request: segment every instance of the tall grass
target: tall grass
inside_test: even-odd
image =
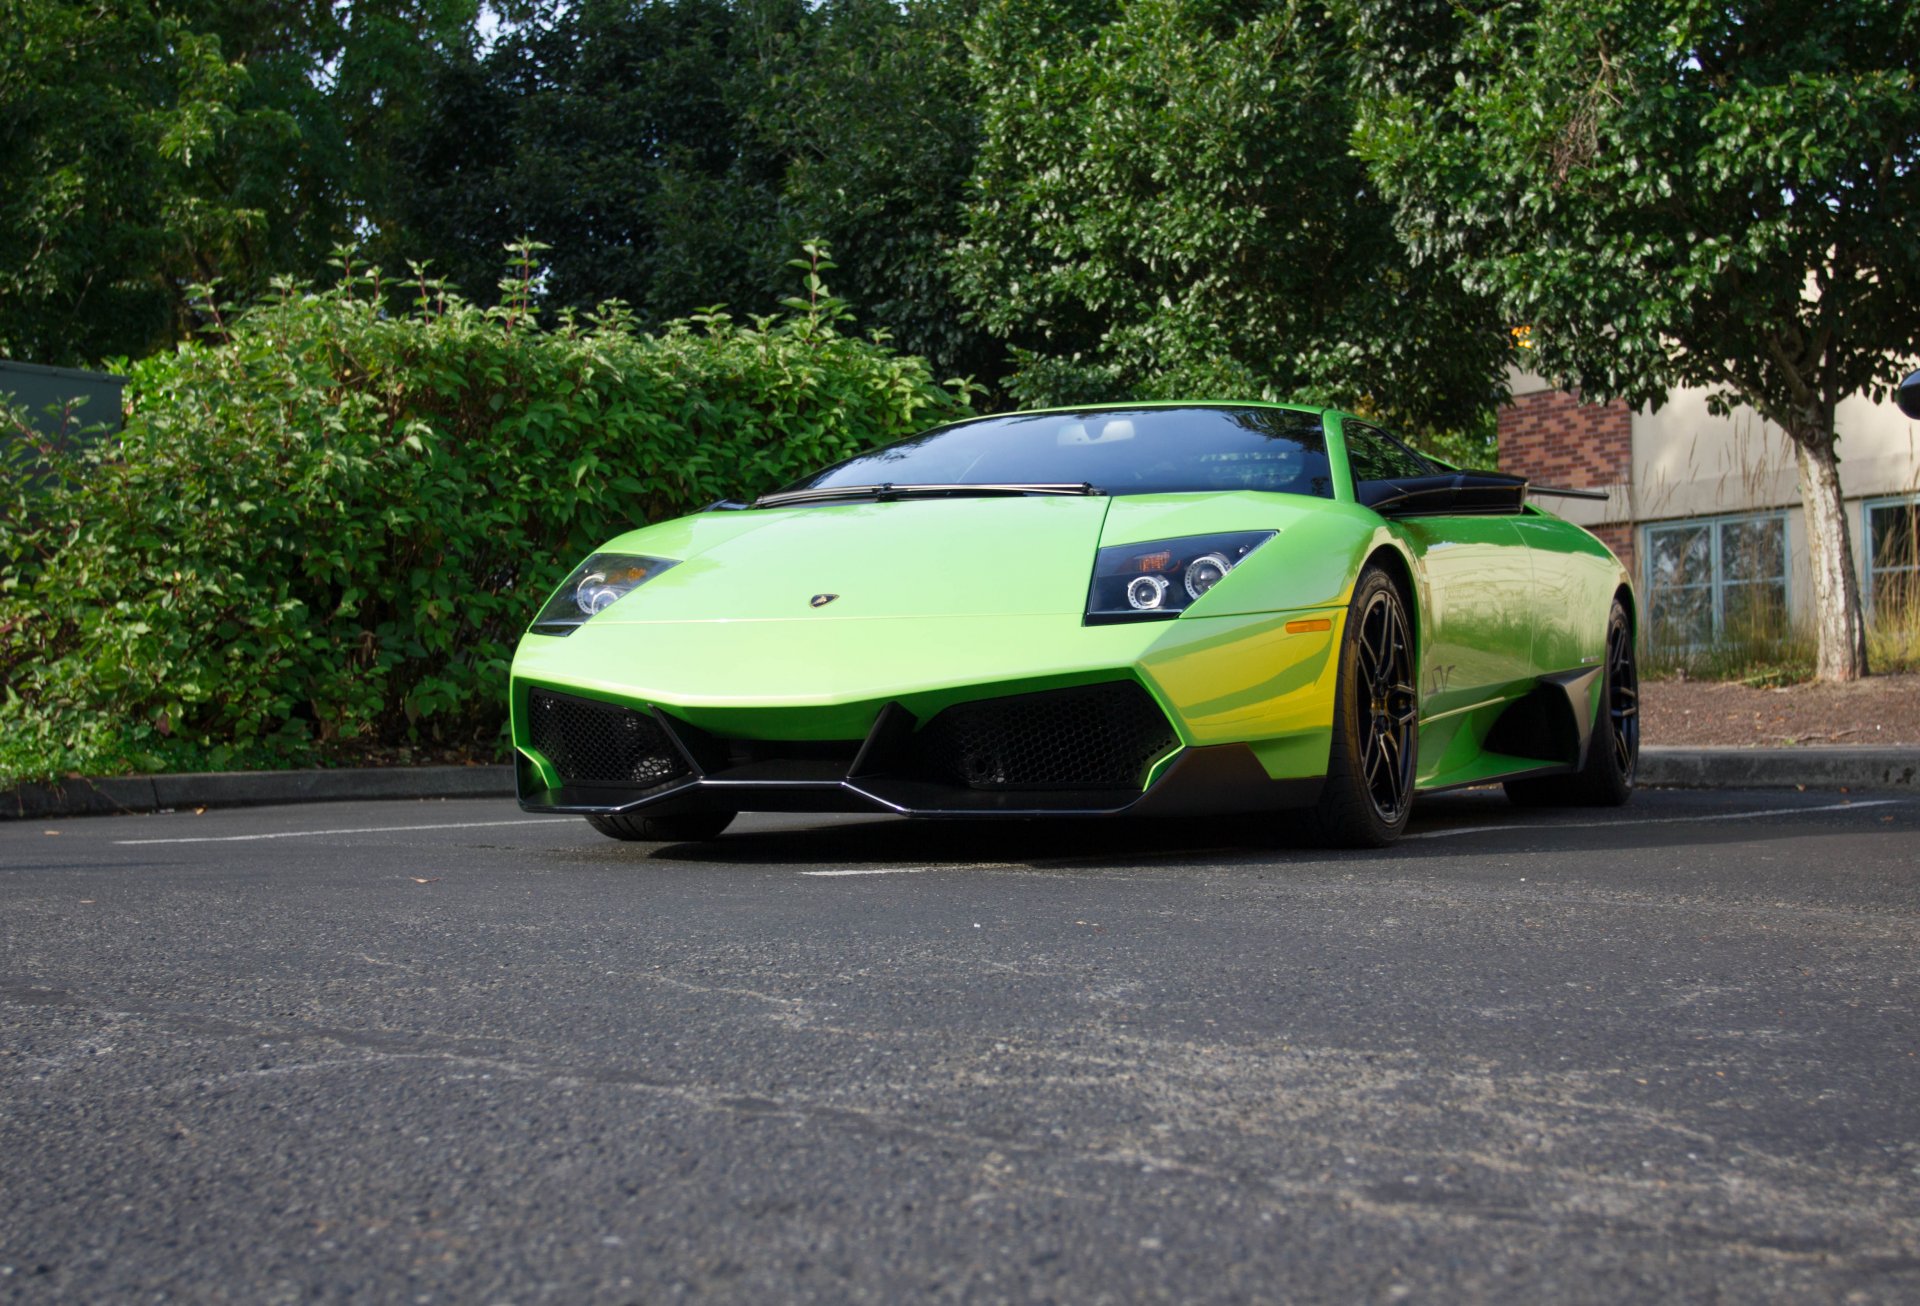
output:
[[[1705,645],[1667,644],[1649,634],[1643,639],[1642,674],[1649,679],[1678,678],[1736,682],[1758,687],[1782,686],[1813,680],[1817,666],[1817,641],[1807,625],[1776,618],[1728,623],[1721,639]],[[1920,585],[1883,586],[1874,607],[1867,613],[1868,662],[1873,674],[1920,673]]]
[[[1642,651],[1642,675],[1653,680],[1673,678],[1737,682],[1757,686],[1787,685],[1813,679],[1817,664],[1817,644],[1810,630],[1798,624],[1783,624],[1768,628],[1755,625],[1728,629],[1720,640],[1706,644],[1667,643],[1649,636]]]
[[[1876,614],[1868,623],[1868,642],[1869,664],[1873,671],[1880,674],[1920,671],[1920,603],[1909,602],[1894,612]]]

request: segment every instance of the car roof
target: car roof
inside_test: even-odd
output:
[[[1020,410],[1033,413],[1090,411],[1108,409],[1202,407],[1248,407],[1269,408],[1318,413],[1331,410],[1310,405],[1265,400],[1208,398],[1210,399],[1115,401],[1066,405],[1054,405],[1040,409]]]
[[[1143,409],[1212,408],[1254,408],[1290,411],[1320,416],[1333,415],[1350,416],[1335,408],[1262,400],[1228,399],[1204,399],[1200,400],[1145,400],[1059,405],[1030,409],[1018,409],[996,413],[978,414],[941,424],[942,428],[1011,417],[1108,411],[1135,411]]]

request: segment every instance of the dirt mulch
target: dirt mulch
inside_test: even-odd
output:
[[[1642,682],[1641,692],[1643,743],[1655,746],[1699,746],[1722,745],[1769,747],[1812,745],[1870,746],[1920,744],[1920,674],[1874,676],[1848,685],[1810,683],[1778,688],[1754,688],[1736,683],[1671,680]]]

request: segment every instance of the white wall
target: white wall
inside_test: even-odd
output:
[[[1633,474],[1631,505],[1636,523],[1683,517],[1707,517],[1786,509],[1787,548],[1790,556],[1789,609],[1799,617],[1811,601],[1808,547],[1794,448],[1783,431],[1744,406],[1721,418],[1707,412],[1706,391],[1676,391],[1665,406],[1635,413],[1632,428]],[[1865,583],[1866,525],[1860,500],[1910,493],[1920,488],[1920,426],[1888,402],[1877,405],[1859,396],[1843,402],[1836,415],[1842,478],[1857,573]]]
[[[1638,521],[1747,512],[1799,504],[1798,473],[1793,447],[1782,430],[1743,407],[1722,418],[1708,413],[1705,390],[1676,391],[1661,409],[1644,409],[1633,416],[1633,513]],[[1905,417],[1891,402],[1878,405],[1857,397],[1844,402],[1836,413],[1843,490],[1849,499],[1897,494],[1920,488],[1920,424]]]
[[[1541,500],[1544,506],[1582,525],[1630,521],[1636,524],[1636,549],[1644,563],[1645,543],[1639,525],[1678,518],[1729,516],[1784,509],[1790,566],[1789,607],[1798,616],[1811,601],[1807,541],[1794,448],[1782,430],[1743,406],[1721,417],[1708,412],[1705,390],[1674,391],[1665,405],[1633,414],[1631,483],[1611,488],[1609,503]],[[1891,401],[1876,404],[1858,396],[1843,402],[1836,415],[1843,484],[1858,575],[1865,584],[1866,524],[1860,501],[1920,493],[1920,423],[1903,416]],[[1516,397],[1553,388],[1539,375],[1511,368],[1508,387]]]

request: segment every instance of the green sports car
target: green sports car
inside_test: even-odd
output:
[[[1415,794],[1500,781],[1518,803],[1622,804],[1632,792],[1638,744],[1634,593],[1622,564],[1591,534],[1533,506],[1525,479],[1440,465],[1351,413],[1263,403],[1133,404],[993,415],[949,424],[847,460],[749,504],[728,503],[616,537],[578,566],[541,610],[516,651],[510,693],[520,804],[529,811],[575,813],[616,839],[683,840],[715,837],[740,810],[891,813],[925,817],[1154,816],[1271,812],[1276,829],[1337,846],[1382,846],[1404,830]]]

